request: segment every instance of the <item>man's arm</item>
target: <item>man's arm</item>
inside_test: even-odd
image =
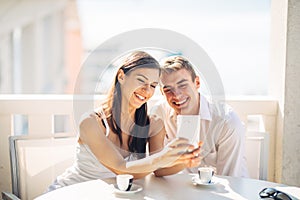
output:
[[[238,177],[247,176],[247,174],[243,174],[243,170],[245,163],[246,165],[245,158],[245,128],[244,126],[234,111],[230,111],[226,117],[222,132],[219,140],[218,144],[217,169],[217,173],[221,175],[225,175]]]

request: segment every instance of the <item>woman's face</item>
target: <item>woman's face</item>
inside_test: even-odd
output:
[[[128,101],[129,107],[136,109],[146,102],[153,96],[155,89],[158,84],[159,78],[159,71],[158,69],[146,68],[138,68],[131,71],[125,75],[123,73],[119,74],[118,78],[121,85],[122,97],[122,102],[127,103]]]

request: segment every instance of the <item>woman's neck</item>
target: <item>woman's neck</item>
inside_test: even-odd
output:
[[[135,114],[136,108],[133,107],[129,105],[128,101],[125,101],[123,98],[122,100],[121,115],[121,117],[122,119],[131,118],[129,119],[134,120],[134,116]]]
[[[130,130],[131,130],[134,123],[134,117],[136,109],[129,105],[128,102],[123,100],[122,99],[121,116],[121,127],[122,131],[126,133],[126,134],[130,134]]]

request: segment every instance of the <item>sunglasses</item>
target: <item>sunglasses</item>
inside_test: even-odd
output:
[[[262,190],[259,194],[261,198],[271,198],[277,200],[292,200],[292,198],[288,195],[287,194],[277,190],[273,188],[266,188]]]

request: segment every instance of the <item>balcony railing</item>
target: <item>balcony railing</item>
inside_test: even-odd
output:
[[[72,95],[1,95],[0,98],[0,180],[0,191],[11,191],[11,185],[9,153],[8,138],[11,135],[21,134],[25,132],[26,134],[44,137],[45,136],[58,136],[62,134],[68,134],[72,135],[76,134],[76,125],[74,116],[84,112],[85,107],[86,108],[96,107],[97,102],[91,106],[90,103],[92,101],[85,97],[75,102]],[[274,180],[275,150],[276,122],[277,118],[277,109],[278,105],[277,101],[264,99],[252,99],[244,97],[242,98],[232,98],[226,102],[232,106],[246,126],[248,131],[261,131],[269,133],[270,138],[269,149],[269,159],[268,180],[272,181]],[[155,99],[149,104],[152,105],[158,99]],[[74,106],[79,110],[74,113]],[[17,128],[19,124],[22,129]],[[102,99],[101,95],[98,99]]]

